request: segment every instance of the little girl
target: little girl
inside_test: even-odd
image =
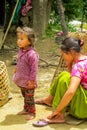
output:
[[[23,27],[23,28],[18,27],[17,30],[17,44],[19,48],[18,57],[18,59],[15,71],[13,78],[13,80],[18,87],[20,87],[22,95],[23,95],[24,99],[24,106],[23,110],[18,113],[20,115],[27,114],[27,118],[25,119],[29,120],[33,119],[35,117],[36,113],[35,105],[34,100],[34,91],[37,86],[37,82],[36,80],[38,68],[38,61],[39,57],[37,53],[34,48],[35,35],[33,29],[27,27]]]

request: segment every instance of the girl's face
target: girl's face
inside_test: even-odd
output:
[[[23,49],[26,50],[29,46],[31,43],[29,40],[27,35],[23,33],[18,33],[17,36],[17,43],[18,47]]]
[[[73,56],[71,52],[66,53],[65,51],[61,51],[63,57],[66,63],[66,65],[72,64],[74,60]]]

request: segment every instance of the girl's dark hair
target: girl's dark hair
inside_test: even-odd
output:
[[[81,49],[84,44],[83,40],[78,39],[70,37],[68,37],[64,39],[61,44],[61,50],[68,52],[71,50],[75,50],[76,52],[80,52]]]
[[[28,37],[29,41],[31,42],[31,46],[35,47],[34,46],[35,38],[35,34],[33,29],[28,27],[21,27],[23,28],[19,27],[17,29],[17,33],[25,33]]]

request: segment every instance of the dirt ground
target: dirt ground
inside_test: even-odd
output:
[[[35,130],[39,129],[42,130],[81,130],[87,130],[87,122],[85,122],[79,125],[58,124],[51,124],[44,127],[34,127],[32,124],[33,122],[45,117],[51,113],[52,109],[52,108],[46,106],[40,105],[36,105],[37,115],[36,113],[36,118],[30,121],[26,121],[25,118],[25,116],[20,116],[16,114],[23,108],[23,99],[20,92],[19,88],[13,83],[12,78],[15,65],[12,64],[13,59],[12,59],[15,54],[17,54],[16,39],[16,38],[15,34],[9,34],[6,39],[5,43],[4,50],[0,51],[0,60],[5,62],[7,67],[8,72],[10,81],[10,90],[12,94],[13,98],[10,101],[0,108],[0,130],[30,130],[28,129]],[[36,45],[35,45],[38,52],[40,56],[39,66],[38,73],[38,87],[35,92],[35,99],[40,98],[41,98],[48,95],[48,89],[50,86],[54,72],[55,72],[56,67],[60,53],[58,46],[58,45],[55,44],[54,37],[53,39],[37,40]],[[49,65],[48,66],[48,67],[45,66]],[[46,62],[43,62],[44,61]]]

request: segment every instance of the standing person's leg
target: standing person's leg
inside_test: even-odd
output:
[[[25,95],[26,89],[25,88],[21,88],[21,93],[24,98],[24,103],[23,110],[18,113],[18,115],[21,115],[28,114],[27,108],[25,100]]]
[[[26,119],[29,120],[33,119],[34,118],[36,114],[36,110],[34,98],[34,89],[26,89],[25,96],[25,102],[27,111],[29,115],[28,115]]]

